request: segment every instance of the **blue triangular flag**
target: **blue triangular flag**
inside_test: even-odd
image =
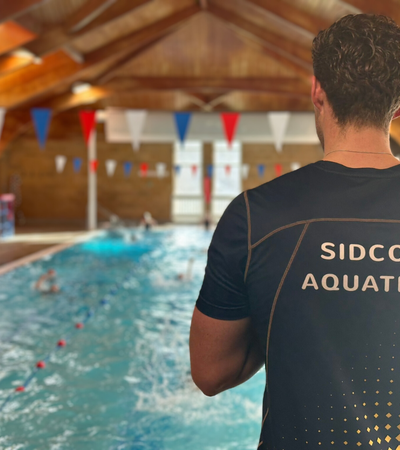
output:
[[[73,168],[75,173],[79,173],[81,169],[82,165],[82,158],[78,157],[75,157],[73,160]]]
[[[123,164],[124,169],[124,173],[127,178],[130,174],[132,170],[133,163],[129,161],[125,161]]]
[[[209,178],[213,177],[212,176],[213,171],[213,167],[210,163],[207,167],[207,173]]]
[[[258,167],[258,174],[260,178],[263,178],[264,177],[265,169],[265,165],[263,164],[259,164]]]
[[[44,150],[48,134],[51,117],[52,113],[51,109],[45,108],[31,108],[31,114],[40,148]]]
[[[174,167],[176,175],[179,175],[181,167],[179,165],[175,165],[175,167]]]
[[[188,129],[189,126],[192,113],[188,112],[178,112],[174,113],[176,127],[181,142],[183,143],[185,139]]]

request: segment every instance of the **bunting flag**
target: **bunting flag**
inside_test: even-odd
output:
[[[283,142],[289,121],[290,117],[290,112],[272,112],[268,114],[269,120],[274,141],[275,147],[278,152],[282,151]]]
[[[106,168],[106,172],[108,177],[112,177],[114,175],[117,164],[117,162],[118,161],[109,159],[105,161]]]
[[[275,171],[276,177],[278,177],[282,175],[282,165],[280,164],[275,164]]]
[[[230,165],[226,165],[225,168],[225,172],[227,176],[229,176],[231,172],[231,167]]]
[[[298,162],[292,162],[290,165],[291,170],[293,171],[297,170],[301,168],[301,164]]]
[[[6,110],[5,108],[0,108],[0,138],[1,140],[2,131],[4,123],[5,118]]]
[[[207,176],[210,178],[212,178],[213,172],[213,168],[212,164],[209,164],[207,167]]]
[[[221,113],[221,119],[223,123],[224,130],[226,138],[230,148],[234,138],[240,116],[240,114],[238,113]]]
[[[174,168],[176,176],[177,175],[181,174],[180,173],[181,167],[179,165],[175,165]]]
[[[32,108],[31,111],[31,116],[33,121],[36,134],[39,143],[40,149],[44,150],[48,134],[51,118],[52,113],[51,109],[45,108]]]
[[[192,165],[192,174],[195,175],[196,175],[197,171],[197,165]]]
[[[124,173],[125,177],[129,177],[131,173],[133,165],[134,164],[130,161],[126,161],[123,163]]]
[[[141,163],[140,168],[140,174],[141,176],[145,177],[147,176],[148,168],[148,164],[146,163]]]
[[[98,160],[91,160],[90,163],[90,169],[92,173],[96,173],[98,168]]]
[[[83,110],[79,112],[79,114],[80,120],[86,145],[88,146],[88,145],[90,138],[92,132],[95,127],[96,117],[96,111],[87,110]]]
[[[156,163],[156,173],[158,178],[162,178],[166,176],[166,164],[162,162],[158,163]]]
[[[249,170],[250,168],[249,164],[243,164],[241,167],[241,171],[242,179],[247,179],[249,174]]]
[[[175,123],[176,127],[179,138],[182,144],[184,143],[187,134],[191,119],[192,113],[188,112],[176,112],[174,113]]]
[[[67,159],[66,156],[61,155],[57,155],[55,158],[55,162],[56,168],[57,173],[62,173],[65,167]]]
[[[205,200],[206,204],[209,204],[211,201],[211,178],[208,176],[204,178],[204,192]]]
[[[263,178],[265,173],[265,165],[263,164],[259,164],[258,167],[258,174],[260,178]]]
[[[81,169],[82,165],[82,158],[78,157],[75,157],[73,160],[73,165],[74,171],[75,173],[79,173]]]
[[[144,127],[147,115],[147,110],[126,110],[126,119],[128,126],[131,138],[132,146],[134,151],[138,151],[140,147],[140,141]]]

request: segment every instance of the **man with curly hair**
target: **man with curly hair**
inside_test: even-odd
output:
[[[205,277],[193,316],[190,343],[193,380],[206,395],[212,396],[245,382],[265,364],[266,382],[259,449],[284,450],[364,448],[389,449],[398,447],[400,439],[400,357],[397,353],[400,344],[400,163],[392,154],[389,143],[389,125],[400,105],[400,28],[390,19],[384,16],[360,14],[345,16],[315,37],[312,50],[314,73],[311,96],[315,109],[316,127],[324,152],[322,160],[243,193],[230,204],[219,223],[210,246]]]

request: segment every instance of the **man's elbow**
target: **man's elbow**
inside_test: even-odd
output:
[[[192,372],[192,377],[193,381],[198,388],[202,391],[205,396],[211,397],[215,396],[227,389],[224,382],[207,377],[197,375]]]

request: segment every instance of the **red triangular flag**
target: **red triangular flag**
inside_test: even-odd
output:
[[[277,177],[278,177],[282,175],[282,165],[280,164],[275,164],[275,173]]]
[[[140,171],[142,176],[146,176],[147,174],[148,168],[148,164],[146,163],[141,163],[140,167]]]
[[[87,110],[83,110],[79,112],[80,120],[85,140],[86,145],[88,145],[90,137],[91,134],[95,126],[95,119],[96,111]]]
[[[95,173],[97,172],[98,164],[98,160],[94,160],[90,161],[90,166],[91,172]]]
[[[231,146],[233,140],[236,132],[236,130],[240,116],[240,114],[238,113],[221,113],[221,119],[223,123],[225,135],[228,142],[229,146]]]
[[[226,165],[225,169],[226,173],[226,175],[230,175],[231,170],[231,166],[230,165]]]
[[[192,174],[195,175],[196,175],[197,171],[197,165],[192,165]]]

